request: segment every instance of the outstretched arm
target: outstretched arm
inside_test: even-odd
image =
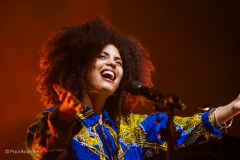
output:
[[[240,113],[240,94],[235,100],[228,104],[222,107],[220,107],[213,112],[212,115],[212,122],[216,125],[214,126],[220,127],[227,121],[232,118],[236,115]]]

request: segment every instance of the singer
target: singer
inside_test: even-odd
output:
[[[104,18],[99,17],[75,26],[66,26],[59,28],[53,32],[47,42],[43,45],[42,52],[42,57],[40,61],[40,74],[38,78],[38,90],[44,103],[46,110],[37,116],[36,122],[29,127],[27,137],[27,148],[30,152],[38,149],[39,153],[30,155],[35,159],[63,159],[72,160],[93,159],[110,160],[123,159],[128,160],[143,159],[147,157],[167,151],[166,141],[161,138],[160,131],[166,128],[166,124],[168,120],[167,114],[161,113],[154,113],[150,115],[144,115],[134,114],[130,111],[137,105],[148,106],[152,104],[144,98],[127,93],[124,86],[128,80],[135,80],[140,82],[145,86],[152,87],[152,83],[151,76],[154,70],[147,51],[136,38],[129,36],[123,34],[110,24]],[[233,116],[240,112],[240,95],[236,99],[227,105],[210,110],[202,114],[197,114],[191,117],[173,117],[175,129],[179,135],[175,143],[176,147],[184,147],[200,140],[220,137],[228,126],[224,123],[229,120],[232,121]]]

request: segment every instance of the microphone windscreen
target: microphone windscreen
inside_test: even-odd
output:
[[[125,87],[126,91],[134,95],[139,95],[139,89],[143,86],[141,82],[132,80],[128,80],[125,85]]]

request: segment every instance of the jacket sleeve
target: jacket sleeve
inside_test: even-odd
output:
[[[211,115],[214,110],[215,109],[213,109],[204,113],[198,114],[196,114],[191,117],[182,117],[174,116],[173,121],[175,129],[177,133],[176,143],[175,143],[177,147],[183,147],[191,144],[197,141],[202,140],[209,140],[213,138],[221,137],[223,132],[226,132],[226,130],[221,130],[215,127],[212,122],[211,119]],[[163,113],[156,113],[149,115],[145,120],[141,122],[141,125],[144,129],[146,133],[146,142],[154,143],[158,143],[165,146],[166,148],[166,142],[165,140],[161,138],[161,135],[162,131],[166,129],[168,117]]]
[[[212,139],[220,138],[224,132],[225,133],[227,132],[226,128],[222,128],[220,129],[215,126],[212,122],[211,118],[212,112],[216,109],[212,109],[208,111],[201,114],[195,114],[194,116],[190,117],[183,118],[179,117],[174,117],[174,125],[179,136],[176,141],[176,145],[180,147],[184,147],[190,145],[190,144],[204,141],[208,141]]]
[[[63,159],[67,154],[67,149],[69,145],[70,141],[71,138],[81,129],[81,125],[77,118],[72,122],[74,123],[68,123],[64,121],[63,121],[56,116],[57,111],[57,107],[53,107],[44,111],[44,112],[37,116],[35,123],[34,123],[29,127],[27,135],[27,148],[29,152],[34,159],[42,159],[46,160],[55,159]]]

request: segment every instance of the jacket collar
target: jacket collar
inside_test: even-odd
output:
[[[77,115],[81,120],[87,127],[90,127],[97,123],[98,123],[98,122],[100,118],[101,117],[97,114],[91,109],[87,106],[85,104],[84,108],[85,107],[83,112],[78,112]],[[103,122],[106,121],[110,122],[113,127],[114,122],[110,117],[107,111],[104,108],[103,115]]]

